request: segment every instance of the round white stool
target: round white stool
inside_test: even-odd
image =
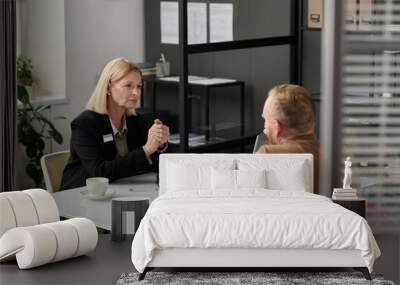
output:
[[[134,212],[134,221],[135,233],[139,226],[140,222],[144,216],[148,208],[150,203],[149,198],[141,197],[120,197],[112,199],[112,241],[122,241],[127,237],[123,230],[126,222],[123,218],[124,215],[129,212]]]

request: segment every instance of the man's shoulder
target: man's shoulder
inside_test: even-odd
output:
[[[299,153],[303,152],[301,148],[298,145],[294,144],[281,144],[277,145],[264,145],[259,148],[257,152],[258,153]]]

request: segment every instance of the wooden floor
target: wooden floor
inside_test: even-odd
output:
[[[23,284],[115,284],[122,273],[135,271],[130,258],[132,239],[117,243],[111,241],[111,234],[99,234],[99,241],[96,250],[86,256],[83,256],[26,270],[19,270],[15,261],[0,264],[0,285]]]

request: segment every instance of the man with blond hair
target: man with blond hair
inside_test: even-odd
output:
[[[288,84],[284,84],[273,87],[268,93],[268,97],[264,105],[262,116],[265,121],[264,128],[264,132],[268,140],[268,144],[261,146],[256,153],[309,153],[313,154],[314,160],[314,193],[318,194],[319,178],[319,162],[320,150],[319,142],[315,134],[315,110],[311,95],[304,87],[298,85]]]

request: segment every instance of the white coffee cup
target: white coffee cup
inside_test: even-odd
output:
[[[104,177],[92,177],[87,179],[86,180],[86,184],[88,192],[89,195],[96,196],[104,196],[107,190],[109,183],[109,179]]]

